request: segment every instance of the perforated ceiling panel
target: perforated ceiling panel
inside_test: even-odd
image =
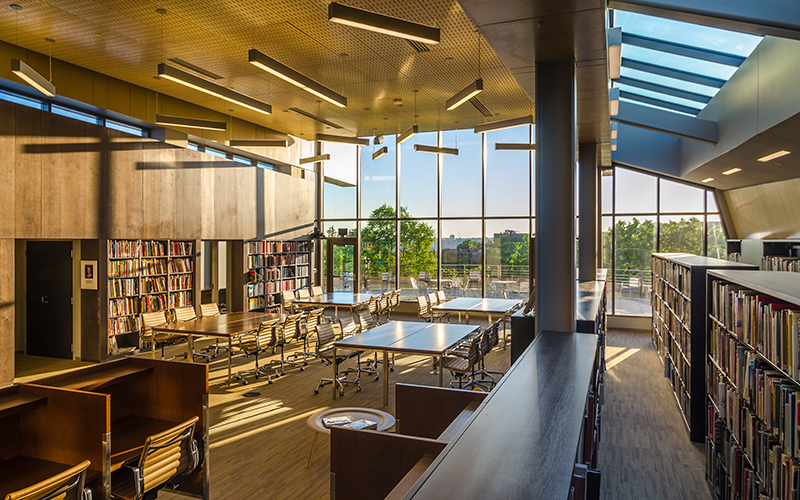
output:
[[[344,130],[326,132],[347,135],[400,132],[415,122],[413,90],[417,89],[417,122],[422,130],[448,129],[469,127],[491,120],[521,116],[533,113],[533,104],[482,38],[479,69],[478,42],[474,25],[455,0],[347,0],[346,5],[441,28],[441,42],[420,53],[404,40],[327,21],[327,0],[206,0],[148,2],[143,0],[17,0],[25,8],[19,13],[5,6],[0,9],[0,39],[47,55],[46,37],[56,38],[52,57],[227,114],[234,108],[234,116],[294,135],[324,131],[325,125],[297,113],[281,111],[296,107],[343,126]],[[166,80],[155,80],[157,64],[173,57],[223,77],[217,81],[203,75],[198,76],[272,105],[274,114],[267,117]],[[318,104],[316,97],[249,64],[247,51],[253,47],[349,99],[347,108],[338,108],[326,103]],[[485,83],[479,100],[496,116],[485,118],[474,106],[466,104],[453,111],[444,111],[445,101],[480,76]],[[396,98],[404,100],[401,108],[392,103]],[[156,14],[157,7],[168,10],[166,15]]]

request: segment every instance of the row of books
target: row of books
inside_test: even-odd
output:
[[[188,306],[192,305],[192,291],[181,291],[179,292],[171,292],[169,295],[169,307],[174,308]]]
[[[108,255],[110,259],[125,258],[134,258],[139,256],[139,240],[108,240]]]
[[[276,295],[268,295],[264,296],[260,296],[250,297],[248,300],[248,306],[249,310],[262,309],[266,307],[275,306],[279,306],[280,303]]]
[[[776,365],[796,379],[800,377],[800,306],[784,302],[776,298],[740,286],[715,280],[712,285],[712,315],[719,321],[739,340],[751,346]]]
[[[247,286],[247,291],[248,297],[252,297],[261,296],[267,294],[273,294],[281,292],[283,289],[281,286],[281,282],[275,281],[266,282],[260,281],[262,282],[249,283]]]
[[[165,277],[161,276],[162,277],[146,277],[142,279],[142,285],[143,293],[148,293],[167,292],[167,283]]]
[[[800,257],[780,256],[763,256],[761,260],[761,270],[774,271],[779,271],[800,272]]]
[[[108,273],[110,278],[133,277],[139,275],[139,266],[137,260],[115,260],[113,261],[109,261],[109,266]]]
[[[138,295],[138,279],[125,278],[127,279],[111,279],[109,282],[109,296],[112,298]]]
[[[174,258],[169,261],[169,265],[170,273],[189,273],[193,271],[192,262],[190,258]]]
[[[137,300],[131,298],[118,298],[109,300],[109,317],[114,317],[138,314]]]
[[[735,439],[723,424],[713,404],[709,404],[709,433],[707,447],[707,468],[706,473],[711,482],[716,493],[716,498],[723,500],[759,500],[763,498],[760,494],[762,482],[749,459],[745,455]]]
[[[285,241],[256,241],[252,242],[248,242],[248,254],[272,254],[285,253],[308,252],[310,247],[309,242]]]
[[[181,274],[170,276],[170,290],[184,290],[191,289],[193,284],[193,275],[189,274]]]
[[[157,259],[149,258],[151,259],[141,259],[141,271],[143,275],[163,275],[167,274],[167,266],[165,260]]]
[[[665,281],[660,279],[655,279],[653,285],[655,293],[658,297],[654,297],[654,300],[659,299],[670,305],[670,306],[682,321],[688,324],[691,310],[691,302],[680,293],[667,285]]]
[[[309,264],[309,254],[301,254],[296,256],[296,264],[299,265],[305,264]]]
[[[653,273],[670,284],[686,296],[691,296],[691,269],[683,266],[657,257],[653,257],[652,262],[652,269]]]
[[[295,276],[298,277],[308,277],[310,272],[310,270],[308,266],[300,266],[296,268],[295,272]]]
[[[189,241],[184,242],[180,241],[170,241],[170,256],[193,256],[193,242]]]
[[[139,320],[137,316],[127,316],[123,317],[110,318],[108,322],[108,335],[118,335],[127,333],[138,332],[139,328]]]
[[[152,295],[141,297],[141,312],[153,312],[167,309],[167,300],[166,295]]]
[[[666,344],[673,345],[676,350],[678,347],[688,360],[691,349],[691,335],[668,309],[664,308],[668,318],[663,318],[659,312],[654,311],[654,319],[653,328],[661,339]],[[672,352],[672,346],[669,351]]]
[[[683,357],[670,355],[663,357],[665,373],[665,377],[669,379],[679,405],[687,421],[691,421],[691,407],[690,403],[691,397],[688,392],[690,387],[691,367]]]
[[[166,247],[164,242],[156,241],[141,241],[141,252],[142,256],[147,257],[166,257]]]
[[[727,255],[727,260],[734,262],[741,263],[742,261],[742,257],[741,252],[732,252]]]

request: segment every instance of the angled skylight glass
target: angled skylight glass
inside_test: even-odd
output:
[[[614,26],[622,28],[622,65],[619,80],[614,80],[614,86],[620,88],[622,100],[688,114],[697,114],[736,71],[741,63],[753,52],[763,37],[618,10],[613,13]]]

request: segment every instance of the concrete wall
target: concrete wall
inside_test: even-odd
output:
[[[267,237],[291,238],[307,234],[313,228],[315,209],[315,180],[309,171],[303,178],[241,164],[145,138],[141,138],[0,100],[0,264],[0,386],[13,380],[15,340],[15,239],[51,239],[92,240],[108,238],[199,239],[243,240]]]

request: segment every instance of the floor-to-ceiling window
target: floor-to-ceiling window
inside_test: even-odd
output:
[[[601,267],[609,268],[609,287],[614,315],[650,315],[651,267],[650,254],[655,251],[685,253],[725,258],[726,241],[714,197],[713,191],[625,168],[617,167],[602,171],[601,232]]]

